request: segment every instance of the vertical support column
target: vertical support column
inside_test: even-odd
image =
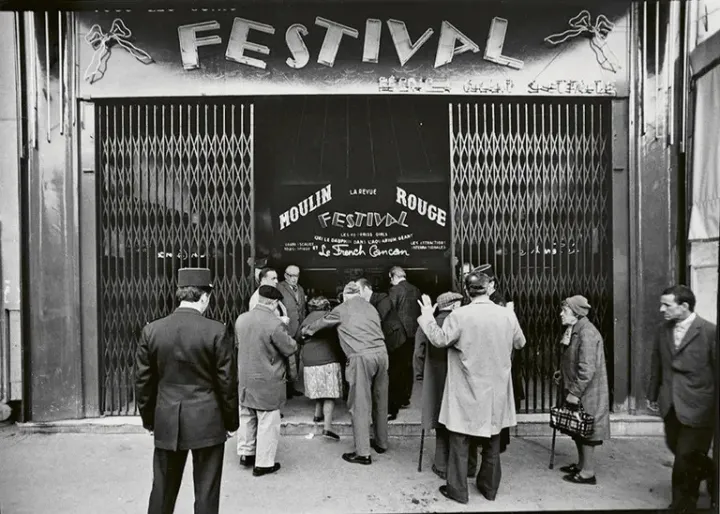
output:
[[[671,11],[667,3],[646,2],[632,5],[634,10],[631,49],[635,76],[632,93],[636,107],[630,114],[631,120],[639,120],[635,130],[630,132],[631,158],[630,195],[631,229],[631,308],[630,312],[631,334],[631,377],[629,404],[629,413],[647,413],[645,401],[651,349],[659,322],[659,295],[664,288],[678,280],[677,260],[678,250],[676,212],[678,208],[677,180],[677,159],[669,144],[671,111],[668,95],[675,85],[676,77],[668,69],[674,69],[676,56],[671,46],[661,43],[677,36],[673,32],[680,24],[669,20],[678,13],[676,9]]]
[[[4,344],[0,365],[6,372],[1,374],[7,388],[0,399],[9,402],[21,400],[23,395],[22,372],[22,341],[20,297],[21,291],[21,274],[20,243],[21,239],[20,188],[21,128],[20,120],[21,116],[18,98],[20,94],[18,60],[19,53],[17,23],[19,15],[11,12],[0,12],[0,47],[11,51],[0,52],[0,96],[4,101],[0,102],[0,190],[2,194],[0,205],[0,219],[2,223],[2,241],[0,255],[0,260],[2,295],[0,314],[2,318],[0,325],[3,331],[0,344]]]
[[[614,346],[613,351],[614,366],[613,387],[613,412],[627,412],[630,387],[630,362],[631,358],[630,323],[630,238],[629,199],[628,193],[630,168],[629,164],[628,131],[632,129],[630,121],[628,100],[617,100],[612,102],[612,237],[613,259],[612,263],[614,328],[613,333]]]
[[[75,74],[74,43],[65,29],[68,13],[39,13],[27,12],[22,15],[25,21],[24,46],[22,54],[25,60],[29,148],[27,158],[26,218],[27,246],[25,282],[33,284],[27,300],[26,370],[30,398],[26,411],[31,421],[44,421],[83,417],[82,349],[80,329],[80,297],[79,274],[77,153],[76,126],[66,107],[75,101],[74,80],[67,79]]]
[[[101,278],[98,273],[97,258],[98,251],[97,230],[96,150],[96,123],[94,103],[80,102],[77,112],[79,117],[80,167],[80,194],[79,217],[84,228],[80,240],[80,283],[81,305],[81,325],[83,356],[83,381],[85,416],[96,417],[100,415],[100,372],[98,309],[98,282]]]

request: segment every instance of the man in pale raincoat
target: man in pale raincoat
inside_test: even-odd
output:
[[[449,453],[447,469],[447,485],[440,487],[440,492],[446,497],[462,503],[468,503],[467,473],[468,469],[468,453],[474,441],[482,447],[482,461],[476,482],[479,491],[489,500],[495,500],[501,477],[500,452],[500,433],[503,428],[516,426],[516,419],[511,374],[511,350],[524,348],[526,340],[513,311],[495,304],[489,298],[487,289],[492,279],[483,273],[474,271],[465,277],[465,287],[472,303],[454,310],[446,319],[441,329],[433,317],[434,307],[427,295],[423,295],[421,306],[423,312],[417,322],[435,347],[448,347],[448,370],[439,419],[449,432]]]

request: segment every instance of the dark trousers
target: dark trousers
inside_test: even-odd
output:
[[[194,491],[195,497],[194,510],[195,514],[215,514],[219,512],[220,489],[224,452],[224,443],[214,446],[190,450],[171,451],[155,448],[153,463],[153,485],[149,503],[148,514],[173,514],[177,497],[182,480],[183,473],[189,451],[192,451]]]
[[[500,435],[496,434],[488,438],[476,437],[449,431],[449,453],[447,475],[447,490],[452,498],[463,503],[468,503],[468,488],[467,484],[469,453],[472,448],[481,447],[481,462],[476,481],[477,488],[485,498],[491,501],[495,499],[501,479],[500,446]]]
[[[700,483],[705,477],[700,476],[692,461],[692,454],[707,455],[713,438],[713,427],[692,427],[682,424],[678,419],[675,411],[672,407],[664,420],[666,442],[668,447],[673,453],[675,457],[672,472],[672,505],[674,509],[694,511],[699,494]]]
[[[444,425],[439,424],[435,430],[436,436],[436,445],[434,463],[434,472],[443,478],[447,478],[447,471],[449,455],[449,435],[450,433]],[[474,438],[470,440],[469,448],[467,476],[475,478],[477,471],[477,458],[478,442]]]
[[[413,381],[414,380],[412,366],[413,353],[414,349],[413,345],[409,340],[397,348],[389,353],[389,379],[388,402],[388,412],[391,414],[397,414],[401,406],[408,404],[412,393]]]

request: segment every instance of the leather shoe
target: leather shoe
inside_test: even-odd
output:
[[[433,464],[431,468],[432,471],[440,478],[444,480],[446,480],[446,473],[442,471],[441,471]]]
[[[382,454],[386,452],[387,450],[387,448],[383,448],[378,445],[377,444],[374,440],[371,440],[370,443],[371,447],[379,454]]]
[[[580,472],[581,470],[582,469],[577,466],[579,465],[572,463],[574,464],[567,465],[559,468],[560,471],[567,474],[575,474]]]
[[[324,421],[324,416],[314,416],[313,418],[313,422],[315,423],[319,423]]]
[[[388,421],[396,420],[397,418],[397,413],[390,413],[392,414],[388,414]]]
[[[255,463],[256,457],[255,455],[242,455],[239,460],[241,465],[245,467],[253,467]]]
[[[447,498],[462,504],[467,504],[468,500],[463,501],[455,498],[451,496],[447,488],[447,484],[439,487],[439,490],[442,495]]]
[[[579,473],[575,474],[569,474],[563,477],[563,481],[564,480],[571,483],[579,484],[592,485],[596,485],[597,481],[595,476],[585,478],[581,477]]]
[[[323,430],[322,433],[323,436],[334,440],[340,440],[340,439],[339,435],[332,431],[327,430]]]
[[[281,467],[280,463],[276,463],[271,467],[253,467],[253,476],[257,477],[277,472]]]
[[[343,460],[347,461],[347,462],[359,464],[368,465],[372,464],[371,456],[359,456],[354,452],[346,453],[342,455]]]

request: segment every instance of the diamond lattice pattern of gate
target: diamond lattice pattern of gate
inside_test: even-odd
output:
[[[178,268],[199,266],[210,268],[215,280],[208,317],[231,324],[245,306],[253,288],[253,271],[250,265],[253,250],[253,106],[218,103],[165,104],[148,102],[132,104],[101,104],[97,106],[97,123],[99,167],[98,196],[100,203],[99,252],[100,270],[101,410],[105,415],[132,415],[137,413],[134,398],[134,365],[135,349],[142,327],[148,322],[168,314],[177,306],[174,296]]]
[[[560,352],[559,344],[563,331],[559,317],[561,300],[576,293],[586,296],[593,307],[590,317],[604,336],[607,364],[612,365],[612,320],[610,216],[610,157],[607,137],[609,122],[608,107],[605,103],[572,100],[535,102],[492,101],[450,105],[451,143],[451,198],[453,214],[452,240],[457,265],[491,263],[502,293],[512,301],[527,339],[526,348],[516,354],[514,364],[522,372],[524,400],[518,405],[519,412],[548,412],[558,396],[551,375],[558,367]],[[459,272],[455,278],[457,288],[461,277]]]

